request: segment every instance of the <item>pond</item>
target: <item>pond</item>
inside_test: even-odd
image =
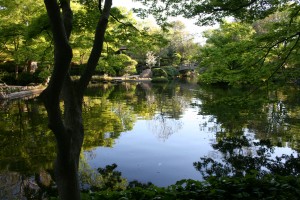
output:
[[[299,88],[288,86],[274,90],[263,89],[252,92],[247,90],[214,88],[204,86],[200,86],[195,83],[177,82],[162,85],[144,82],[136,83],[102,84],[89,87],[84,100],[83,114],[85,130],[84,150],[81,156],[80,175],[83,183],[94,184],[88,177],[97,176],[96,169],[115,164],[117,165],[116,171],[122,172],[122,177],[125,182],[136,180],[143,183],[151,182],[159,186],[167,186],[181,179],[190,179],[203,180],[204,173],[200,169],[197,163],[204,158],[211,158],[217,161],[222,162],[235,153],[247,156],[257,156],[257,150],[262,146],[256,145],[259,141],[269,141],[272,147],[266,153],[272,158],[286,154],[292,154],[296,155],[299,150],[300,128],[300,105]],[[51,171],[55,154],[55,144],[53,134],[47,129],[47,114],[42,104],[36,99],[1,102],[0,141],[0,199],[7,199],[24,195],[24,188],[28,187],[33,188],[38,187],[37,182],[49,183]]]

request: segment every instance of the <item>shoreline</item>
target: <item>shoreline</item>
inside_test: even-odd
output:
[[[40,94],[45,88],[46,87],[41,85],[33,86],[18,86],[4,85],[0,85],[0,100],[11,100],[16,99],[23,98]]]
[[[30,86],[24,86],[12,85],[0,84],[0,101],[18,99],[33,96],[35,96],[41,93],[41,92],[47,87],[42,85]],[[91,80],[89,84],[102,83],[112,83],[133,82],[151,82],[152,78],[139,78],[135,76],[129,77],[112,77],[106,78],[94,76]]]

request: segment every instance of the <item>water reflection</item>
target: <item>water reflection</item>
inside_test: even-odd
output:
[[[171,135],[178,132],[182,127],[183,126],[183,122],[180,120],[175,119],[167,117],[163,114],[158,114],[154,116],[152,120],[149,120],[148,125],[148,127],[157,137],[163,141],[167,140]]]
[[[287,124],[287,107],[283,99],[276,96],[271,92],[266,97],[256,93],[251,96],[245,96],[243,91],[234,89],[230,90],[200,87],[193,85],[179,83],[171,85],[153,85],[144,83],[135,87],[135,98],[107,98],[111,101],[125,104],[130,109],[135,111],[136,119],[133,128],[122,134],[115,144],[113,149],[97,148],[92,151],[96,154],[94,159],[88,161],[94,168],[117,162],[125,177],[131,180],[137,179],[145,182],[150,181],[163,186],[174,183],[178,179],[185,178],[202,179],[187,165],[196,161],[203,155],[221,160],[225,155],[213,146],[226,138],[250,134],[257,140],[267,138],[271,139],[272,145],[276,145],[289,144],[288,147],[296,147],[282,140],[283,136],[290,135],[289,129],[284,128]],[[290,149],[286,148],[282,151],[274,153],[292,153]],[[124,86],[118,85],[117,89],[121,90]],[[253,128],[263,126],[265,124],[264,129]],[[263,137],[255,132],[264,133]],[[178,175],[178,171],[183,172]],[[271,136],[267,135],[272,132]]]
[[[291,87],[286,87],[276,90],[278,91],[271,91],[265,95],[260,95],[266,92],[257,91],[257,94],[245,95],[248,92],[233,89],[231,90],[214,89],[213,91],[208,88],[203,88],[205,92],[200,91],[198,95],[202,102],[200,114],[205,116],[208,112],[216,118],[216,123],[221,125],[223,132],[227,132],[227,135],[233,135],[244,132],[245,127],[255,134],[256,139],[271,139],[273,145],[281,145],[285,144],[292,148],[298,150],[299,140],[299,133],[295,132],[295,129],[299,131],[299,101],[297,96],[299,89]],[[291,99],[297,100],[290,104]]]
[[[261,178],[268,174],[284,176],[294,175],[295,176],[299,175],[299,154],[295,151],[291,151],[287,148],[282,148],[274,147],[269,140],[256,140],[254,134],[247,131],[244,131],[248,134],[243,134],[239,136],[227,137],[223,135],[223,138],[212,145],[214,149],[218,152],[219,158],[206,156],[201,158],[199,162],[194,162],[194,167],[201,173],[204,178],[214,176],[218,178],[231,176],[236,177],[254,176],[258,178]],[[289,155],[285,154],[289,151]]]
[[[85,131],[84,150],[81,161],[83,177],[93,177],[94,170],[116,163],[123,177],[122,182],[136,180],[146,183],[150,181],[159,186],[165,186],[187,178],[202,180],[202,175],[192,165],[201,158],[213,158],[216,162],[242,155],[252,157],[258,155],[259,147],[251,145],[259,141],[269,139],[276,155],[288,154],[299,150],[300,112],[300,101],[297,89],[290,87],[280,89],[273,91],[254,94],[245,96],[245,91],[234,89],[221,89],[205,87],[181,82],[176,82],[171,84],[160,85],[148,83],[138,83],[104,84],[90,87],[84,99],[83,115]],[[47,117],[44,107],[35,99],[23,101],[13,101],[5,104],[0,111],[0,148],[0,173],[4,180],[35,180],[35,175],[52,168],[55,150],[54,136],[47,128]],[[19,191],[23,190],[18,181],[13,181]],[[249,168],[259,167],[249,162]],[[266,151],[264,152],[274,157],[273,152]],[[235,148],[231,151],[229,147],[234,144]],[[249,146],[244,140],[244,136],[248,140]],[[240,144],[242,149],[235,146]],[[1,191],[5,187],[1,185]],[[199,166],[195,165],[199,171]]]
[[[41,168],[51,168],[54,157],[55,148],[54,139],[51,132],[46,128],[46,120],[47,118],[46,113],[42,105],[38,102],[34,100],[23,101],[20,100],[14,101],[7,105],[5,109],[1,110],[0,115],[2,120],[0,122],[0,144],[1,148],[0,155],[0,169],[3,170],[3,169],[12,171],[31,172]]]

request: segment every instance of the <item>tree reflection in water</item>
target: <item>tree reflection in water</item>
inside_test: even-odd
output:
[[[159,85],[152,85],[148,83],[135,84],[124,84],[112,85],[106,84],[101,87],[90,88],[89,92],[85,98],[83,111],[85,127],[87,127],[84,145],[85,152],[90,151],[97,146],[108,147],[114,147],[115,141],[125,132],[130,132],[139,119],[147,121],[149,128],[162,141],[171,140],[165,143],[171,144],[173,138],[185,136],[173,133],[185,131],[185,125],[182,121],[182,116],[186,115],[186,108],[196,108],[194,113],[199,112],[199,122],[193,114],[196,131],[199,126],[200,134],[207,134],[211,136],[207,144],[211,143],[215,151],[200,155],[208,155],[193,165],[206,177],[210,175],[219,176],[245,176],[252,173],[261,176],[268,173],[287,174],[298,174],[300,168],[296,152],[291,156],[284,155],[279,158],[275,158],[272,153],[277,151],[280,147],[284,146],[299,150],[299,114],[300,108],[298,91],[284,90],[270,93],[268,99],[260,95],[254,95],[247,98],[240,97],[240,91],[211,89],[202,87],[196,88],[181,84]],[[45,110],[37,100],[9,102],[6,107],[0,110],[0,144],[1,148],[0,155],[0,163],[1,177],[11,177],[13,172],[18,172],[17,177],[31,180],[35,178],[33,174],[51,168],[55,154],[55,145],[53,135],[46,127],[46,115]],[[91,167],[86,165],[84,157],[81,163],[85,178],[94,178],[89,175]],[[116,175],[114,166],[109,166],[108,174]],[[103,177],[99,177],[100,182],[95,181],[92,185],[96,185],[103,181]],[[189,163],[201,156],[193,149],[197,154]],[[118,179],[113,176],[114,183],[119,184]],[[99,175],[98,171],[93,171],[94,175]],[[30,177],[21,175],[31,173]],[[195,145],[204,146],[203,142]],[[173,157],[178,160],[178,154]],[[179,142],[184,143],[180,138]],[[191,171],[196,171],[188,164],[192,168]]]
[[[208,157],[201,157],[199,162],[194,162],[193,164],[197,171],[201,173],[204,178],[207,178],[211,176],[220,177],[232,176],[233,177],[244,177],[248,175],[255,175],[258,179],[268,174],[284,176],[295,175],[299,175],[300,171],[300,164],[299,153],[294,152],[293,154],[289,155],[274,156],[275,147],[272,145],[270,140],[262,140],[258,141],[243,134],[239,136],[225,137],[214,144],[212,144],[213,148],[222,154],[222,159],[219,160]]]
[[[171,135],[179,131],[182,127],[182,121],[174,119],[175,118],[170,118],[166,115],[164,113],[160,113],[155,116],[154,117],[148,124],[149,128],[158,138],[164,141],[168,139]]]
[[[161,87],[157,86],[153,88],[155,95],[151,98],[151,102],[156,104],[157,108],[156,109],[156,113],[151,120],[148,121],[149,128],[158,138],[164,141],[168,139],[170,135],[171,135],[177,132],[182,128],[183,124],[181,120],[181,116],[185,109],[189,106],[187,99],[182,94],[181,87]]]
[[[267,91],[266,95],[261,95],[262,91],[259,90],[248,95],[243,90],[215,88],[212,91],[211,88],[202,87],[198,94],[201,103],[195,105],[200,107],[200,115],[206,115],[210,114],[215,123],[220,128],[212,130],[216,135],[216,139],[212,145],[215,151],[215,155],[200,158],[200,162],[194,162],[194,167],[207,179],[209,176],[222,177],[228,176],[239,177],[255,174],[258,178],[268,174],[274,174],[283,176],[294,175],[299,175],[300,165],[299,153],[295,152],[299,150],[299,130],[299,126],[297,114],[299,110],[299,101],[295,101],[297,93],[293,87],[282,88],[271,91]],[[283,146],[289,147],[294,149],[292,155],[287,155],[278,153]],[[205,128],[207,124],[200,124],[200,128]],[[273,155],[282,155],[277,157]]]

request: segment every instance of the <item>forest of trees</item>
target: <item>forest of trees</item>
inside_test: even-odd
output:
[[[203,36],[206,38],[206,42],[199,51],[200,74],[199,81],[203,83],[214,84],[227,84],[236,86],[247,85],[261,85],[266,83],[271,80],[276,82],[280,81],[291,82],[299,82],[299,61],[298,57],[299,51],[299,1],[291,1],[287,0],[275,1],[248,0],[238,1],[234,0],[226,1],[188,1],[180,2],[168,0],[165,4],[158,4],[157,1],[137,1],[142,2],[146,5],[147,9],[135,9],[142,16],[150,12],[155,16],[158,22],[162,25],[166,25],[165,17],[170,16],[182,15],[187,18],[191,18],[196,19],[198,25],[211,25],[217,23],[221,24],[218,29],[205,31]]]
[[[299,73],[298,62],[298,3],[293,1],[277,3],[271,8],[264,11],[268,6],[254,3],[251,8],[262,6],[262,10],[258,10],[254,17],[254,9],[243,15],[234,11],[239,8],[226,9],[206,10],[207,14],[202,16],[190,13],[185,10],[170,9],[181,4],[169,2],[169,13],[158,12],[160,8],[151,5],[149,0],[147,6],[163,27],[159,28],[150,23],[144,23],[131,12],[123,8],[113,8],[106,35],[101,59],[97,65],[94,74],[116,76],[138,74],[147,67],[147,54],[152,53],[155,60],[153,65],[160,66],[170,66],[176,69],[178,65],[192,62],[197,63],[200,73],[199,82],[210,84],[227,84],[236,86],[247,85],[259,85],[269,81],[281,81],[298,82]],[[54,50],[50,27],[44,6],[42,2],[34,3],[30,1],[21,2],[17,4],[9,1],[2,1],[0,39],[0,81],[10,85],[24,85],[34,82],[44,82],[51,74],[53,63],[52,55]],[[85,67],[92,46],[93,30],[99,13],[93,9],[97,3],[71,2],[74,15],[74,19],[70,44],[74,50],[70,74],[80,75]],[[170,15],[183,14],[187,17],[198,17],[198,23],[204,25],[217,22],[221,25],[216,29],[209,29],[203,33],[202,37],[206,39],[205,43],[200,45],[194,42],[194,38],[186,31],[183,23],[179,21],[167,23],[163,14]],[[208,17],[210,12],[221,15],[215,19],[216,15]],[[32,70],[32,63],[37,63],[37,70]],[[141,16],[142,10],[136,10]],[[220,6],[215,2],[215,7]]]
[[[83,95],[93,75],[97,73],[118,76],[137,73],[136,65],[146,66],[146,56],[150,52],[160,59],[159,64],[166,66],[176,66],[182,63],[193,61],[199,63],[199,82],[212,84],[241,85],[259,86],[265,83],[281,81],[298,82],[299,72],[298,68],[299,62],[298,55],[300,34],[299,29],[299,22],[300,2],[292,0],[243,0],[179,1],[135,0],[142,3],[147,7],[134,9],[138,16],[144,17],[150,13],[155,17],[161,28],[146,27],[142,23],[137,21],[132,13],[120,8],[112,7],[113,0],[98,1],[92,0],[80,0],[76,1],[66,0],[48,0],[40,1],[24,0],[16,1],[2,0],[0,4],[0,81],[9,84],[30,84],[34,73],[36,79],[41,82],[50,76],[49,84],[40,96],[46,108],[48,117],[48,125],[54,134],[57,142],[57,155],[55,168],[56,180],[60,199],[80,199],[80,194],[78,180],[78,168],[79,158],[84,136],[82,113]],[[217,22],[221,24],[219,29],[206,31],[204,35],[207,39],[205,45],[194,44],[192,39],[183,31],[184,27],[180,22],[167,23],[168,16],[179,16],[197,19],[198,25],[209,25]],[[79,78],[75,80],[71,79],[72,66],[80,66]],[[38,62],[38,70],[32,72],[32,62]],[[126,47],[126,53],[120,54],[121,47]],[[64,103],[62,109],[60,105],[61,98]]]
[[[118,76],[138,74],[144,69],[148,67],[147,58],[147,54],[152,53],[155,60],[154,65],[176,67],[179,63],[195,61],[199,45],[194,43],[192,38],[185,30],[184,23],[175,20],[167,31],[156,26],[150,22],[144,23],[135,17],[133,13],[123,8],[114,7],[111,11],[108,26],[105,37],[103,49],[100,60],[97,64],[94,74],[101,75],[106,74],[110,76]],[[26,85],[33,82],[40,83],[50,76],[50,74],[53,69],[53,53],[54,49],[52,36],[49,22],[47,18],[46,11],[42,2],[24,1],[17,3],[6,1],[2,1],[0,14],[1,18],[0,41],[0,80],[9,85]],[[71,75],[80,75],[83,71],[88,59],[88,56],[91,51],[93,40],[94,27],[99,16],[99,12],[95,10],[96,6],[96,2],[91,1],[91,3],[70,2],[73,10],[73,17],[72,34],[69,40],[71,46],[73,50],[73,57],[70,71]],[[32,69],[32,64],[37,65],[38,69]]]

